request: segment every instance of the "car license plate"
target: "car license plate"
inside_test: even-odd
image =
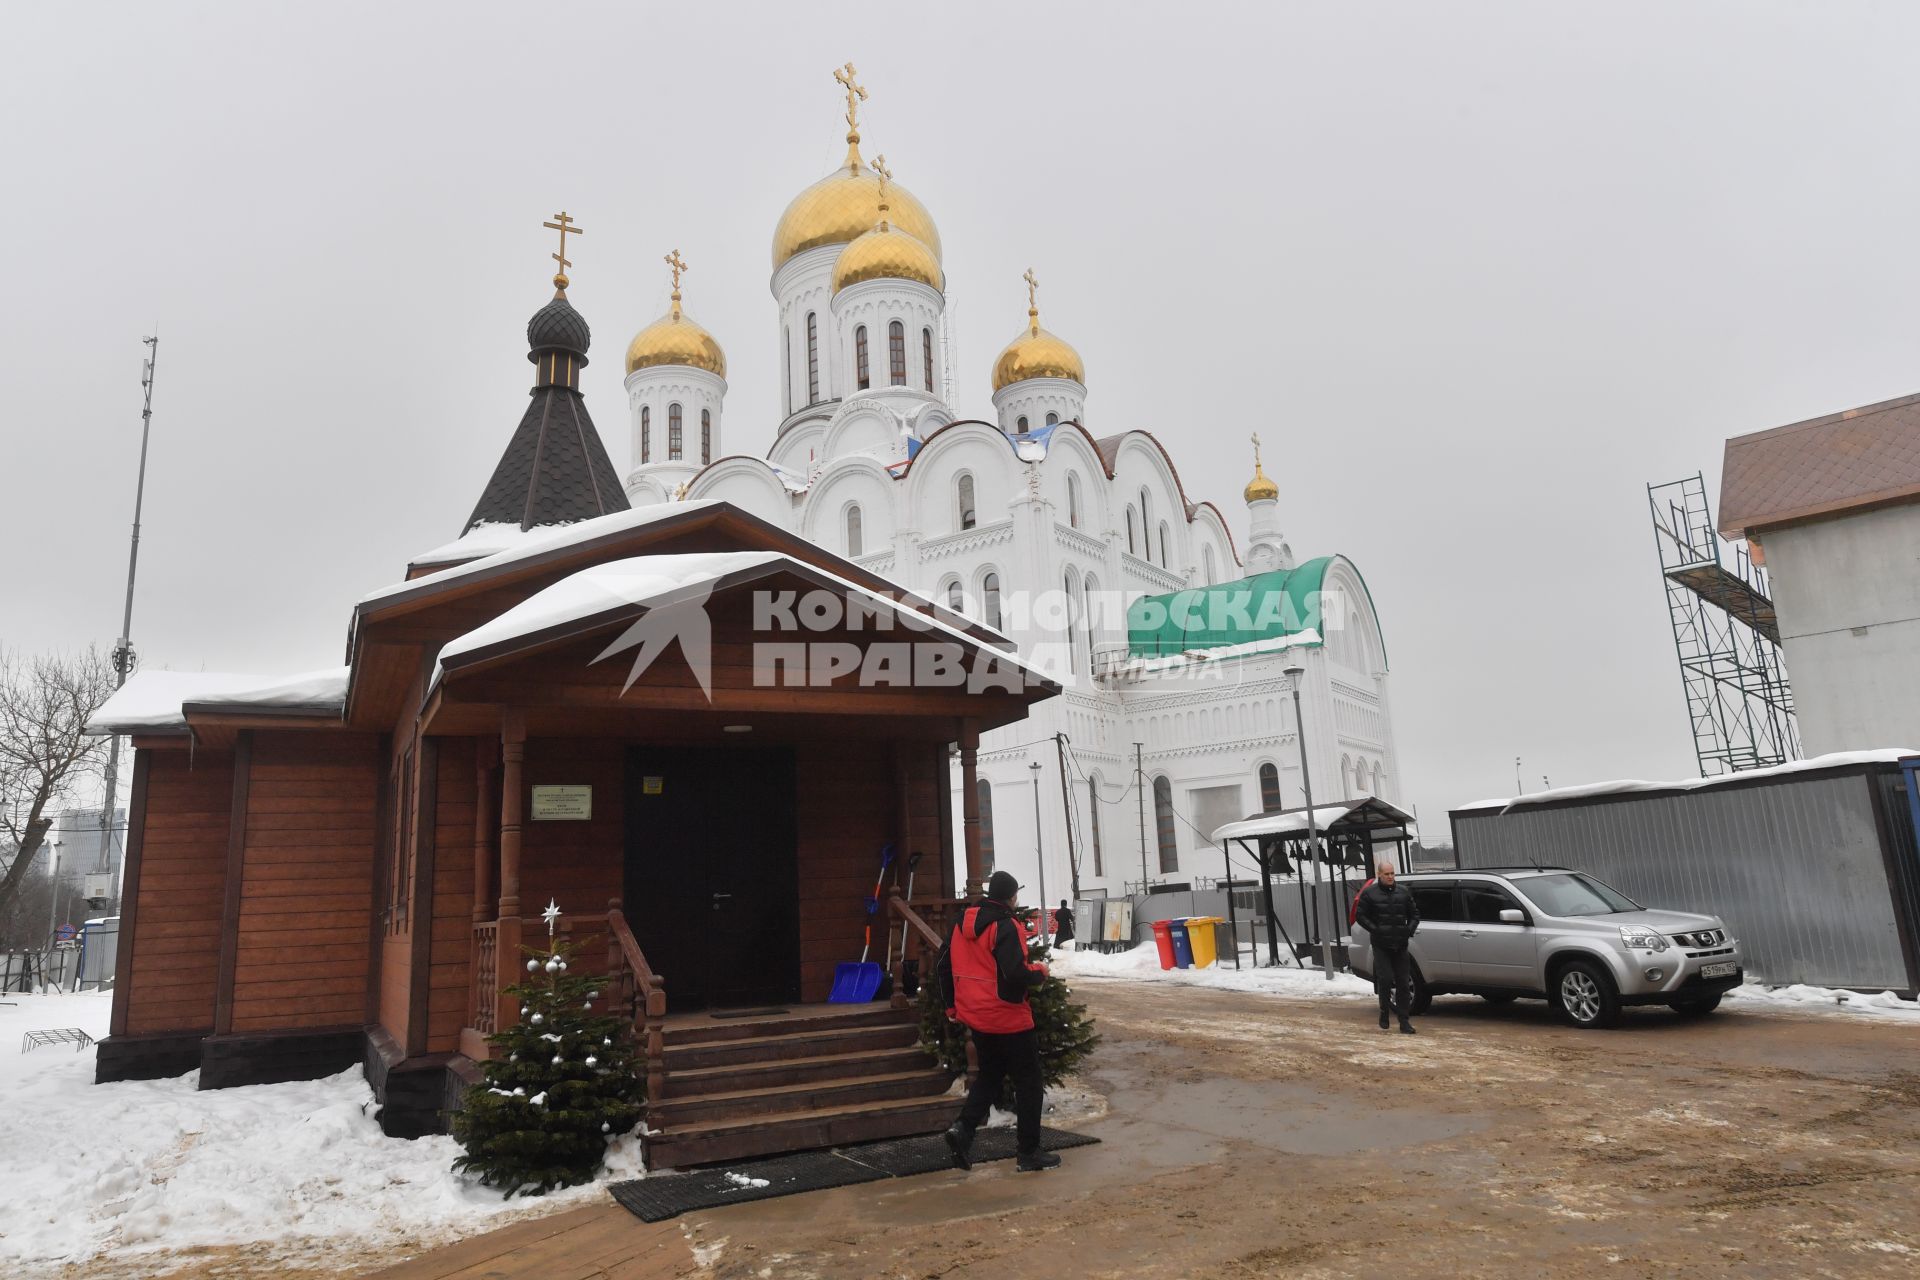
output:
[[[1739,966],[1734,963],[1718,963],[1701,967],[1700,974],[1703,978],[1714,978],[1733,975],[1739,971]]]

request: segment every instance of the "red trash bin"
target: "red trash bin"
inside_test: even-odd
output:
[[[1159,920],[1151,923],[1161,969],[1166,970],[1174,968],[1177,964],[1175,949],[1171,934],[1172,920]]]

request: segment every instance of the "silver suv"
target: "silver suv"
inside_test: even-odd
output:
[[[1398,880],[1413,891],[1421,922],[1411,944],[1415,1013],[1425,1012],[1435,994],[1462,992],[1502,1003],[1519,997],[1546,998],[1570,1023],[1587,1029],[1612,1025],[1623,1005],[1666,1004],[1683,1015],[1700,1016],[1715,1010],[1725,992],[1743,983],[1740,945],[1717,917],[1646,909],[1590,875],[1555,866],[1406,874]],[[1364,930],[1356,927],[1349,952],[1353,969],[1362,977],[1372,978],[1372,950]]]

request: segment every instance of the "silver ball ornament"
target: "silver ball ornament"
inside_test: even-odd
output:
[[[526,968],[528,972],[533,972],[539,967],[539,963],[537,959],[529,958],[526,964]]]

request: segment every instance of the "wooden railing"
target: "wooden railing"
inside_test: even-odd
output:
[[[498,1000],[497,921],[484,921],[473,924],[471,949],[472,993],[469,1024],[484,1037],[497,1031],[496,1018]]]
[[[921,902],[919,910],[906,900],[899,886],[894,885],[888,900],[890,914],[901,921],[905,930],[905,938],[897,950],[890,945],[886,961],[888,974],[892,980],[892,1006],[897,1009],[905,1009],[909,1002],[900,980],[900,970],[907,960],[913,961],[924,979],[928,961],[944,942],[945,933],[951,926],[947,918],[954,906],[964,907],[964,903],[949,903],[943,900]],[[938,927],[921,914],[922,910],[940,920]]]
[[[664,1054],[664,1028],[666,1001],[663,978],[652,970],[625,920],[619,898],[609,903],[607,978],[613,1008],[626,1010],[641,1041],[646,1063],[647,1101],[653,1105],[665,1097],[667,1075]]]

